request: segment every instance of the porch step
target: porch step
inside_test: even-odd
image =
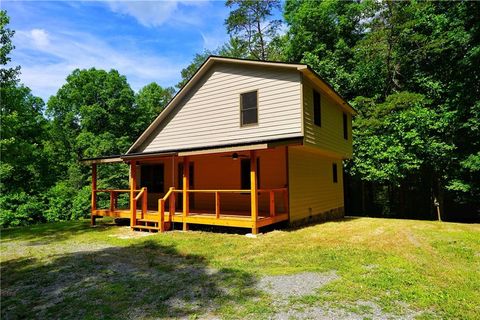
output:
[[[148,226],[142,225],[136,225],[132,227],[134,228],[132,229],[141,229],[151,231],[159,231],[159,227]]]
[[[160,222],[156,220],[142,219],[137,219],[137,222],[150,223],[158,223]]]
[[[143,231],[160,231],[160,222],[155,220],[143,219],[137,219],[135,225],[131,228],[135,230],[135,229]],[[170,230],[171,226],[172,225],[168,222],[164,222],[164,230]]]

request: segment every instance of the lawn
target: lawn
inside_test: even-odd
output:
[[[175,231],[162,234],[134,233],[127,228],[113,225],[111,220],[102,219],[97,227],[91,228],[86,220],[1,230],[1,319],[35,318],[128,319],[177,318],[197,319],[212,318],[285,319],[292,318],[407,319],[411,318],[480,319],[480,225],[390,219],[352,218],[295,229],[268,232],[253,239],[244,235],[193,231],[185,232]]]

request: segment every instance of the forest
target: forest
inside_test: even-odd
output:
[[[418,219],[439,219],[447,221],[480,222],[480,2],[353,1],[333,0],[326,1],[228,0],[224,5],[230,10],[224,25],[230,40],[215,50],[199,52],[181,73],[181,81],[173,87],[162,87],[156,83],[149,83],[135,93],[124,76],[115,70],[86,69],[73,71],[55,94],[45,101],[35,95],[19,80],[21,66],[11,66],[10,53],[14,50],[15,30],[10,29],[8,13],[1,10],[0,91],[1,106],[0,175],[0,226],[6,227],[83,218],[90,214],[90,168],[79,161],[83,158],[123,154],[210,54],[239,58],[306,63],[334,87],[359,112],[353,121],[354,158],[345,163],[345,189],[346,215],[353,215]],[[127,165],[108,165],[99,169],[99,188],[126,188],[128,183]]]

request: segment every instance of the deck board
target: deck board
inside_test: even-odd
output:
[[[226,212],[221,214],[220,218],[216,218],[215,213],[204,211],[192,211],[185,219],[185,223],[196,224],[238,227],[252,228],[254,226],[254,222],[251,217],[250,212]],[[272,217],[264,215],[259,215],[257,222],[257,227],[261,227],[288,220],[288,213],[281,213]],[[126,209],[118,209],[111,211],[107,209],[98,209],[94,211],[96,216],[106,216],[116,218],[131,218],[130,210]],[[159,221],[159,215],[158,211],[148,210],[143,218],[148,220]],[[175,212],[172,218],[173,222],[182,223],[184,222],[183,212]],[[169,212],[165,212],[164,219],[168,223],[170,220]],[[137,217],[140,219],[142,214],[141,210],[137,210]]]

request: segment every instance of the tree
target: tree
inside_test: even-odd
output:
[[[138,124],[142,127],[136,129],[136,131],[142,131],[146,129],[145,125],[149,125],[160,113],[172,98],[175,92],[175,90],[171,87],[163,88],[156,83],[152,82],[141,89],[135,96],[135,102],[137,109]]]
[[[276,52],[274,39],[278,37],[278,33],[282,22],[280,19],[270,19],[274,11],[281,8],[279,0],[267,0],[263,1],[253,0],[226,0],[226,6],[233,9],[225,21],[226,28],[228,33],[244,46],[248,48],[248,57],[259,60],[269,60]]]
[[[228,42],[221,46],[218,50],[219,55],[224,57],[239,58],[247,58],[248,56],[248,48],[246,44],[242,41],[239,39],[235,37],[230,37]]]
[[[138,117],[134,103],[134,93],[127,82],[125,77],[120,75],[116,70],[106,71],[92,68],[87,70],[75,70],[67,77],[67,81],[48,102],[47,113],[52,119],[53,130],[65,155],[61,157],[67,161],[81,158],[124,153],[130,144],[139,134]]]
[[[191,63],[185,68],[181,70],[181,74],[182,80],[175,86],[179,89],[183,88],[183,87],[190,79],[200,67],[208,58],[209,56],[214,55],[215,55],[216,51],[206,50],[205,50],[201,53],[196,53]]]
[[[0,52],[0,65],[4,66],[0,70],[0,86],[4,87],[12,82],[18,82],[18,75],[20,71],[20,67],[18,65],[17,67],[5,68],[6,64],[12,60],[9,56],[10,52],[14,49],[14,47],[11,40],[15,32],[7,27],[10,21],[10,19],[7,14],[5,10],[0,10],[0,45],[1,43]]]
[[[47,193],[50,200],[46,216],[50,221],[69,219],[88,214],[88,207],[80,206],[84,212],[76,212],[74,204],[82,203],[79,198],[84,196],[84,188],[89,188],[89,168],[78,163],[83,158],[120,154],[123,154],[148,124],[141,123],[145,120],[134,103],[135,99],[134,93],[124,77],[115,70],[107,71],[92,68],[87,70],[75,70],[67,77],[67,81],[48,102],[47,113],[51,119],[51,135],[55,138],[50,141],[47,150],[50,157],[57,160],[58,165],[56,171],[52,171],[58,178],[55,186]],[[99,188],[123,188],[127,187],[128,168],[121,164],[102,167],[99,171]]]
[[[462,219],[451,214],[464,211],[469,213],[471,220],[480,204],[480,142],[480,86],[480,37],[480,4],[472,2],[452,3],[448,2],[304,1],[290,0],[285,3],[285,19],[289,26],[285,54],[289,61],[301,61],[309,64],[358,108],[359,115],[354,121],[354,159],[347,168],[352,176],[353,189],[360,184],[366,202],[375,210],[402,216],[408,211],[418,216],[433,209],[433,198],[438,199],[449,219]],[[423,203],[415,207],[408,208],[407,203]],[[372,211],[362,207],[364,213]]]
[[[287,42],[284,50],[287,61],[296,62],[302,62],[308,64],[325,79],[332,84],[334,88],[348,99],[355,97],[353,82],[353,70],[356,62],[352,59],[355,52],[354,48],[358,41],[362,39],[366,31],[365,19],[371,15],[373,4],[368,1],[363,2],[338,0],[330,1],[310,1],[290,0],[285,3],[284,17],[289,27],[287,34]]]
[[[0,11],[1,38],[0,61],[2,67],[0,75],[0,108],[1,114],[0,137],[0,223],[2,227],[20,225],[42,221],[44,205],[41,194],[53,183],[48,171],[49,163],[43,152],[44,142],[47,138],[46,128],[48,124],[47,120],[43,117],[44,103],[41,98],[33,96],[29,88],[18,84],[19,67],[5,68],[6,64],[11,61],[9,54],[14,47],[11,42],[14,32],[7,27],[9,19],[5,11]]]

